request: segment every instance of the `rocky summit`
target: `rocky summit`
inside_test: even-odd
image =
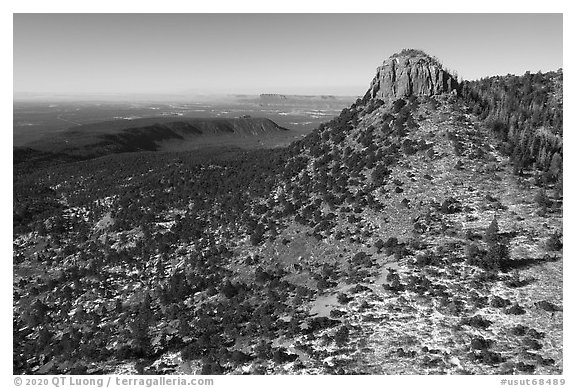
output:
[[[377,68],[377,73],[370,86],[369,93],[370,97],[379,99],[388,100],[411,96],[429,96],[458,91],[458,83],[456,79],[444,69],[438,60],[419,50],[404,50],[387,59],[381,66]]]

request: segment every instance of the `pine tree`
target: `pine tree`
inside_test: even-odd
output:
[[[549,198],[544,188],[543,188],[539,190],[534,199],[535,202],[540,206],[541,210],[545,211],[549,210],[552,204],[552,202]]]
[[[494,217],[491,223],[487,229],[484,236],[484,241],[490,245],[491,245],[498,242],[498,236],[499,228],[498,223],[496,217]]]
[[[551,159],[550,164],[548,169],[554,178],[558,178],[561,176],[562,172],[562,158],[560,154],[556,152],[557,153],[554,153]]]
[[[509,249],[507,242],[503,242],[501,243],[494,243],[490,245],[483,262],[484,269],[491,271],[496,271],[502,268],[502,261],[509,259],[510,254]]]

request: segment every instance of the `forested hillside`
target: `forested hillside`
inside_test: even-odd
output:
[[[522,172],[525,168],[535,167],[543,173],[542,178],[547,182],[555,182],[562,178],[562,157],[563,153],[562,140],[563,116],[563,73],[561,69],[555,72],[539,73],[533,74],[529,72],[521,76],[512,75],[484,78],[478,81],[468,81],[463,83],[462,92],[465,101],[471,106],[473,113],[490,126],[504,143],[504,151],[511,156],[517,172]]]

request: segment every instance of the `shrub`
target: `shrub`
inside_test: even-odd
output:
[[[280,364],[282,363],[295,361],[299,357],[295,354],[290,354],[285,351],[283,347],[278,349],[274,350],[272,354],[272,357],[275,363],[279,363]]]
[[[546,244],[546,249],[549,251],[558,251],[562,250],[563,244],[562,240],[562,236],[559,232],[555,232],[547,239]]]
[[[490,320],[486,319],[479,315],[474,315],[476,316],[463,318],[460,323],[463,325],[466,325],[471,326],[477,328],[485,329],[489,327],[492,323]]]
[[[401,109],[405,106],[406,106],[406,101],[403,99],[399,99],[395,101],[394,101],[392,106],[392,110],[395,114],[399,113]]]
[[[542,349],[543,345],[539,342],[536,340],[532,338],[524,338],[524,340],[522,341],[524,345],[530,349],[534,350],[538,350]]]
[[[545,334],[536,330],[533,328],[529,328],[526,333],[526,335],[535,339],[543,339],[545,336]]]
[[[350,331],[347,326],[341,326],[337,331],[334,338],[335,341],[338,346],[343,346],[348,343]]]
[[[395,237],[390,237],[384,244],[384,248],[393,248],[397,246],[398,244],[398,239]]]
[[[384,247],[384,245],[385,245],[383,240],[382,239],[378,239],[374,244],[374,245],[377,250],[379,254]]]
[[[465,254],[468,260],[468,264],[473,264],[473,260],[480,256],[482,256],[483,253],[477,245],[473,243],[471,243],[466,246],[465,250]]]
[[[460,212],[462,210],[462,206],[460,202],[454,198],[453,197],[449,197],[443,202],[441,206],[440,211],[445,214],[452,214]]]
[[[337,301],[341,304],[346,304],[352,300],[353,299],[346,294],[344,293],[339,293],[337,297]]]
[[[421,267],[430,265],[437,266],[441,265],[443,261],[441,257],[438,256],[431,251],[430,250],[426,250],[426,251],[416,256],[415,261],[415,265],[419,266]]]
[[[256,229],[250,236],[250,241],[253,246],[255,246],[261,243],[264,239],[264,230],[259,228],[260,229]]]
[[[512,303],[507,299],[505,299],[499,296],[494,296],[491,301],[490,304],[492,307],[499,308],[505,307],[510,305]]]
[[[491,345],[491,341],[479,336],[472,338],[470,347],[474,350],[484,350],[488,349]]]
[[[476,308],[482,308],[486,306],[488,302],[488,298],[480,295],[479,293],[474,290],[473,290],[470,295],[470,300]]]
[[[396,355],[399,357],[409,358],[413,358],[416,357],[417,353],[415,350],[411,350],[405,351],[404,348],[398,348],[396,351]]]
[[[361,251],[355,254],[351,260],[351,263],[355,265],[360,265],[371,266],[372,264],[372,259],[365,252]]]
[[[231,298],[238,294],[238,290],[228,279],[223,286],[221,290],[222,294],[227,298]]]
[[[254,358],[249,355],[238,350],[234,350],[232,353],[231,358],[232,361],[237,364],[243,364],[248,362],[252,360]]]
[[[411,115],[412,114],[408,115],[406,122],[406,126],[410,129],[415,129],[419,127],[418,123],[414,120],[413,116]]]
[[[334,310],[331,310],[329,315],[330,315],[331,318],[340,318],[345,315],[346,315],[346,313],[345,311],[333,309]]]
[[[266,360],[272,357],[272,348],[271,343],[263,340],[259,340],[261,341],[255,346],[254,351],[257,357],[263,360]]]
[[[375,110],[384,104],[384,101],[380,100],[375,100],[365,109],[365,113],[368,114],[372,113]]]
[[[524,325],[519,324],[510,328],[510,332],[512,335],[519,336],[523,336],[527,333],[528,327]]]
[[[396,292],[402,292],[405,290],[405,286],[400,282],[400,278],[398,274],[390,272],[389,272],[387,276],[387,280],[389,284],[385,283],[382,285],[384,289],[389,291]]]
[[[505,310],[505,314],[514,315],[522,315],[526,313],[526,310],[517,303]]]
[[[530,364],[527,364],[523,362],[519,362],[516,364],[516,368],[519,372],[528,373],[533,373],[535,370],[535,366]]]
[[[480,361],[486,364],[496,364],[504,362],[505,360],[501,355],[501,354],[494,352],[486,350],[483,350],[479,358]]]
[[[538,302],[534,303],[535,306],[546,311],[554,313],[554,312],[558,311],[562,311],[562,307],[559,306],[553,303],[543,300]]]
[[[383,185],[386,183],[386,179],[390,174],[392,171],[385,166],[387,165],[382,164],[378,164],[374,169],[372,172],[371,177],[375,185]]]

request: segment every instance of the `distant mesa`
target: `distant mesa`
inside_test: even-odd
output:
[[[331,95],[296,95],[274,94],[260,94],[258,99],[262,102],[274,103],[275,102],[298,101],[336,101],[340,99],[349,99],[353,96],[348,96],[338,97]]]
[[[117,120],[84,125],[75,127],[64,132],[59,135],[26,144],[26,148],[46,153],[83,158],[92,158],[113,153],[169,150],[175,148],[190,147],[194,148],[195,144],[214,145],[224,142],[235,144],[235,138],[252,144],[262,137],[280,135],[289,131],[269,119],[246,116],[237,118],[187,118],[176,121],[172,118],[146,118],[130,120]],[[26,157],[26,153],[19,152],[19,156]]]
[[[370,97],[385,100],[389,100],[412,96],[429,96],[453,92],[457,93],[459,89],[459,85],[456,78],[446,71],[438,60],[420,50],[410,49],[405,49],[385,60],[381,66],[377,68],[377,73],[375,77],[372,81],[368,93]]]
[[[275,101],[280,100],[286,100],[289,98],[285,95],[279,94],[260,94],[260,99],[263,100],[271,100]]]

